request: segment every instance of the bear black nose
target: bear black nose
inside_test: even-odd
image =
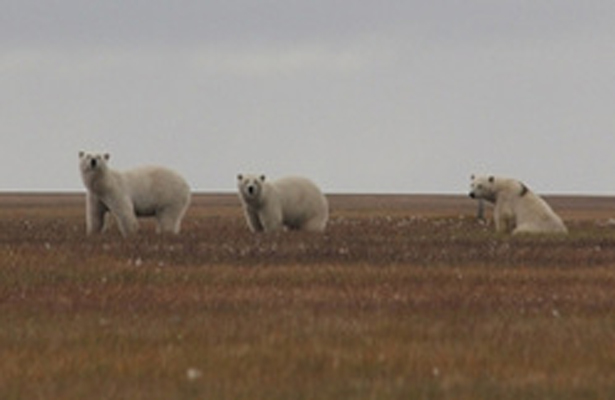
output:
[[[248,186],[248,188],[247,189],[249,194],[252,195],[254,194],[255,188],[252,186]]]
[[[469,194],[469,198],[470,197],[474,199],[475,197],[475,196],[474,192],[470,192]]]
[[[97,166],[97,160],[95,159],[91,159],[90,161],[90,165],[93,169],[94,168]]]

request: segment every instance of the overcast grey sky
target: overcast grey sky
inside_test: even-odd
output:
[[[77,167],[79,150],[110,152],[112,166],[122,169],[144,164],[165,164],[183,174],[196,191],[234,191],[237,172],[262,172],[273,178],[289,174],[307,175],[329,192],[466,193],[471,173],[491,173],[516,177],[543,193],[615,194],[615,3],[611,0],[465,0],[461,1],[221,0],[132,0],[0,0],[0,164],[0,190],[83,190]]]

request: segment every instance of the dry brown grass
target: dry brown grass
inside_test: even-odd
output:
[[[457,196],[331,196],[332,220],[325,235],[302,234],[252,235],[247,230],[234,196],[196,196],[180,236],[157,236],[148,221],[139,235],[124,242],[115,228],[98,238],[84,237],[82,196],[10,196],[0,198],[0,399],[72,399],[95,398],[124,399],[235,399],[446,398],[455,399],[608,398],[615,397],[615,228],[603,223],[610,218],[609,198],[556,198],[551,200],[572,228],[569,237],[496,237],[491,227],[474,221],[474,203]]]

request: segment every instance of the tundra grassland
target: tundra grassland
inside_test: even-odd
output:
[[[412,399],[615,399],[615,225],[615,199],[607,197],[556,197],[548,199],[572,231],[567,237],[545,236],[510,237],[494,235],[492,224],[477,222],[475,203],[461,196],[331,195],[331,221],[325,234],[288,233],[256,236],[248,231],[235,195],[195,195],[180,235],[156,235],[153,221],[143,220],[139,234],[123,241],[115,226],[99,237],[84,236],[84,197],[79,194],[0,195],[0,399]]]

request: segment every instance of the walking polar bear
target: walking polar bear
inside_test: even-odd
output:
[[[318,187],[308,179],[300,177],[287,177],[271,182],[267,181],[264,175],[240,174],[236,177],[240,199],[242,203],[247,223],[252,232],[271,232],[280,230],[285,227],[288,229],[320,232],[324,231],[328,220],[329,213],[327,200]]]
[[[494,204],[494,217],[496,232],[501,233],[567,233],[567,228],[559,217],[544,200],[519,181],[507,178],[490,176],[472,176],[470,198],[483,199]]]
[[[94,154],[81,151],[79,155],[81,176],[84,184],[87,189],[86,202],[86,229],[88,235],[100,232],[104,229],[104,222],[106,213],[111,212],[118,224],[121,234],[125,237],[137,231],[138,227],[137,217],[156,217],[158,225],[157,231],[179,233],[182,219],[188,207],[190,200],[190,187],[182,177],[173,171],[159,166],[146,166],[122,172],[111,169],[107,164],[110,158],[110,154]]]

